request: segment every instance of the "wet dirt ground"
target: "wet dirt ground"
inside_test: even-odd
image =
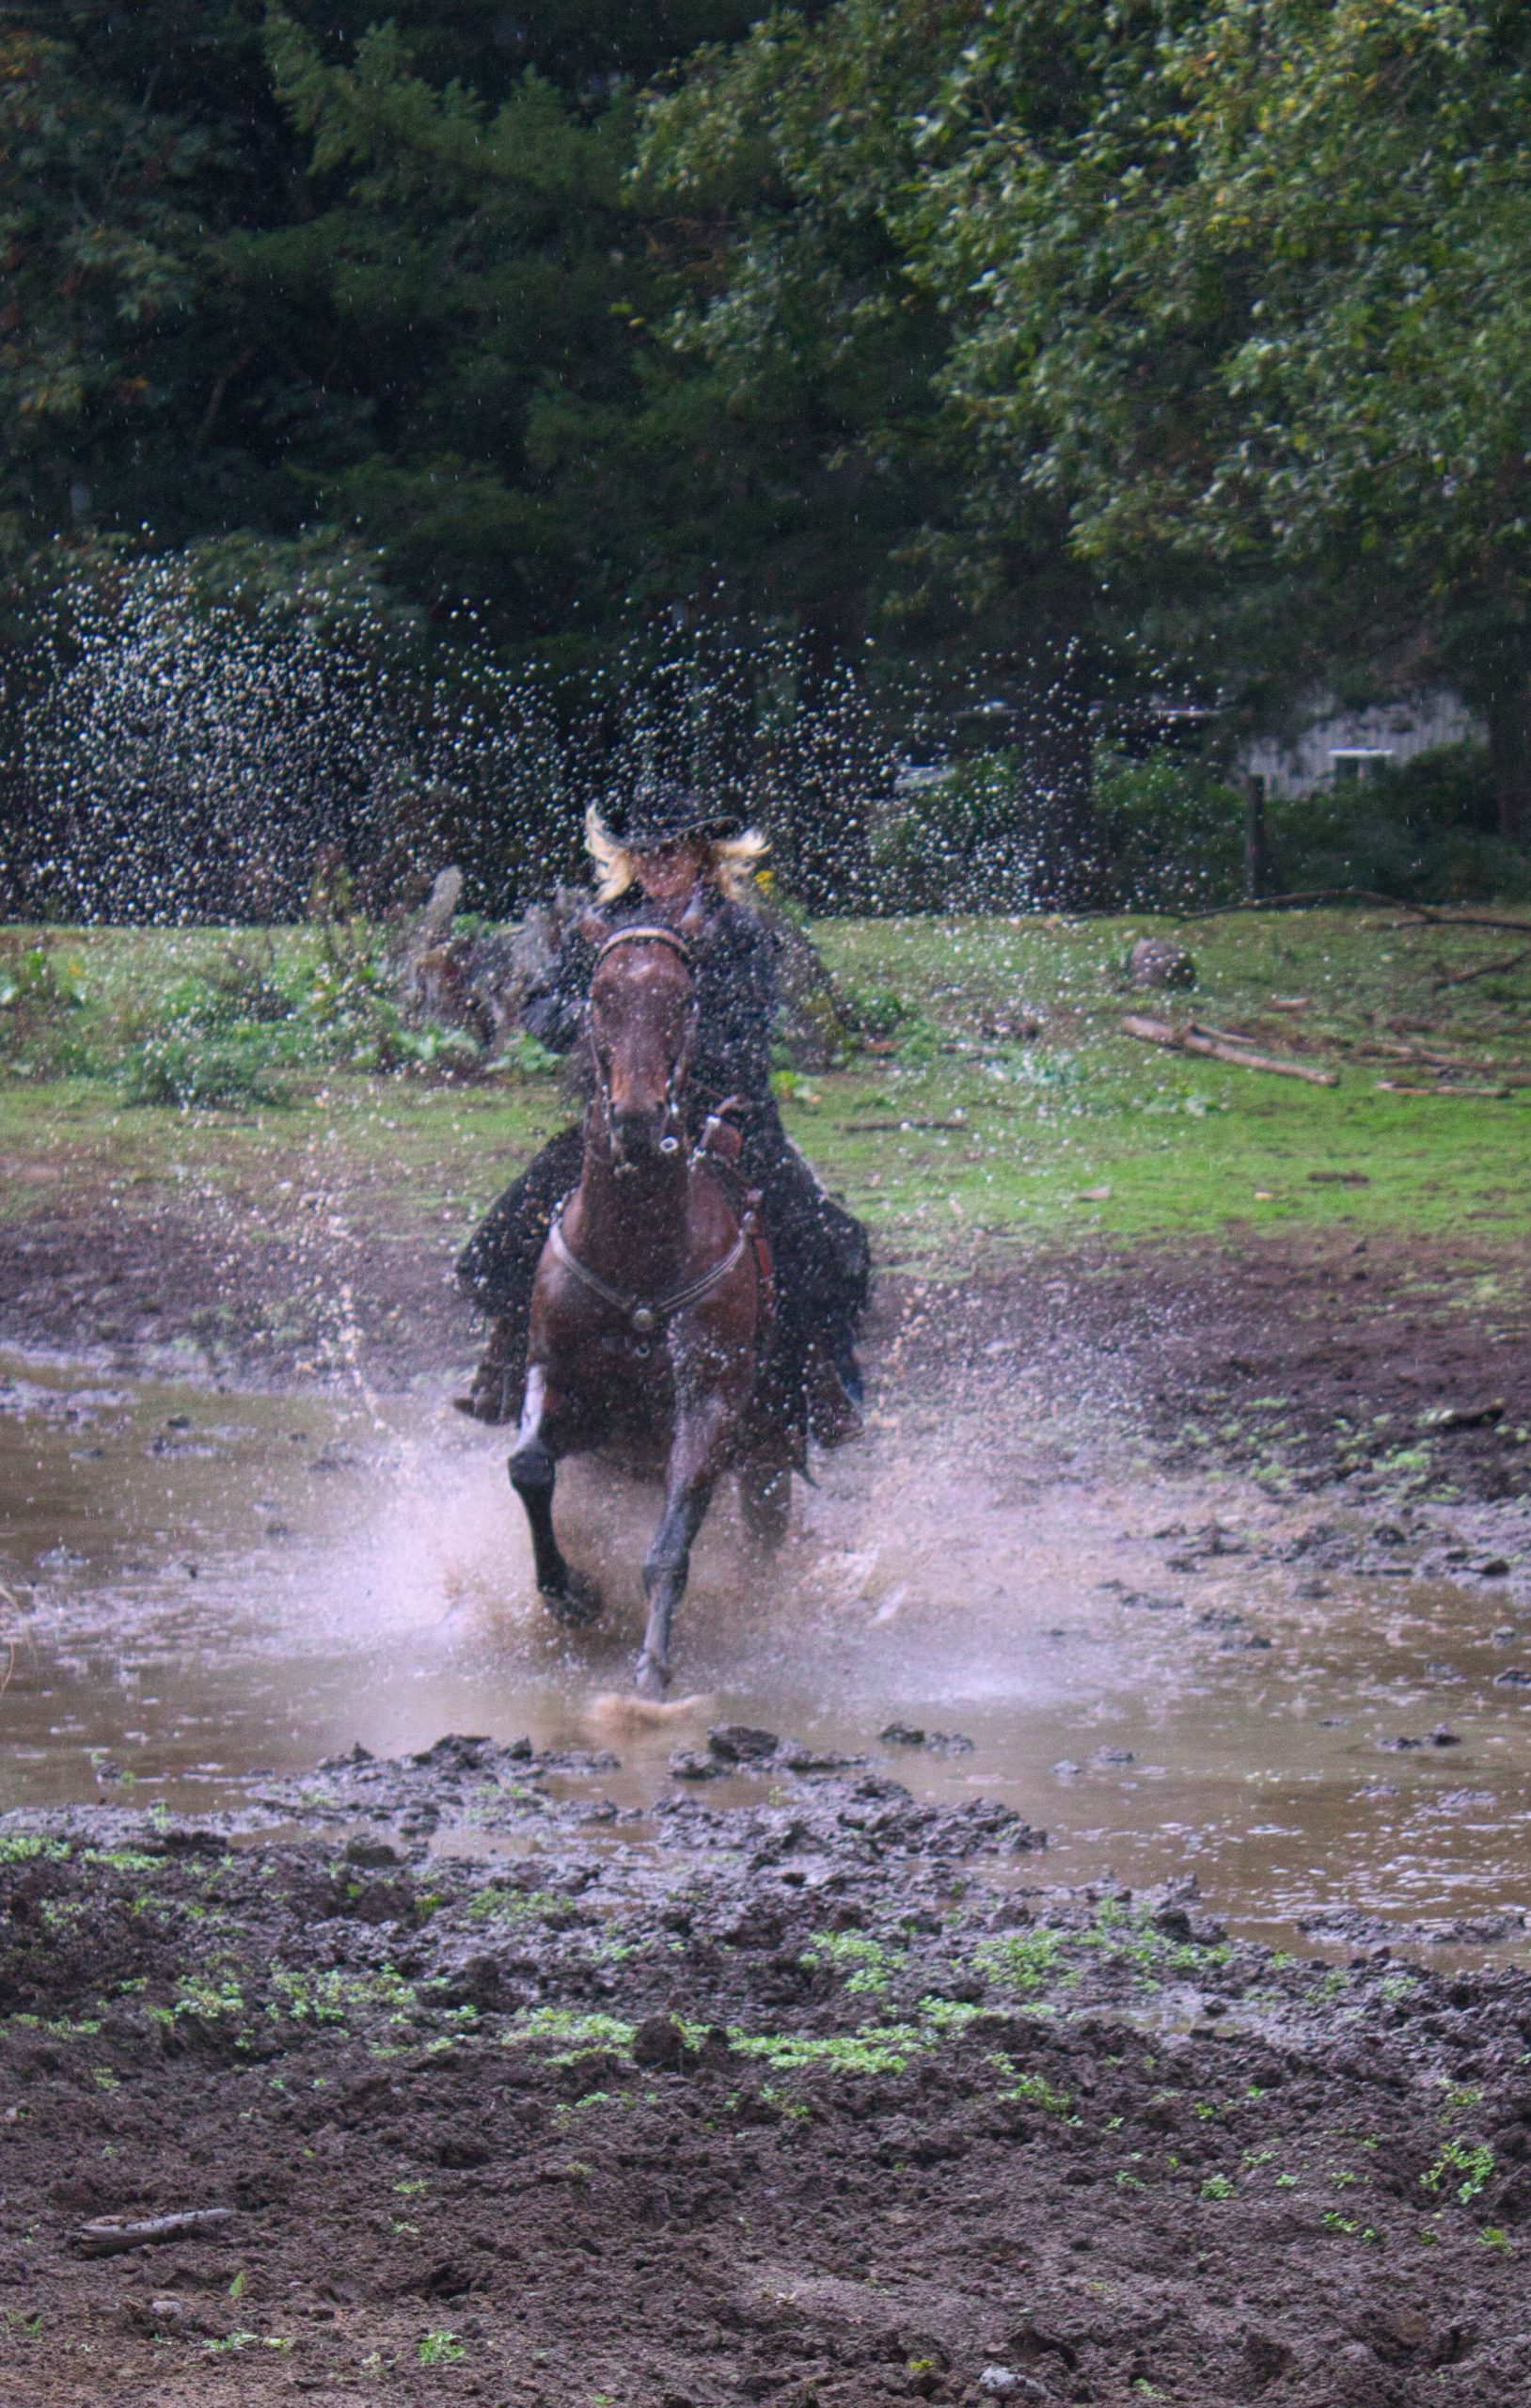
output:
[[[601,1760],[450,1737],[402,1763],[353,1758],[265,1792],[237,1819],[61,1808],[8,1823],[3,1847],[0,2374],[7,2408],[117,2401],[190,2408],[309,2394],[634,2408],[880,2408],[894,2401],[1280,2401],[1293,2408],[1411,2408],[1423,2400],[1499,2406],[1531,2384],[1523,2252],[1531,2202],[1531,1982],[1516,1971],[1438,1975],[1370,1948],[1332,1968],[1231,1940],[1184,1884],[1144,1896],[1054,1884],[1035,1834],[1002,1804],[925,1805],[881,1774],[760,1768],[755,1802],[718,1808],[690,1792],[623,1813],[604,1797]],[[749,1752],[754,1736],[722,1727],[713,1745]]]
[[[103,1381],[10,1357],[0,1402],[0,1464],[12,1652],[0,1797],[7,1805],[103,1798],[189,1808],[239,1805],[252,1769],[296,1771],[359,1740],[376,1754],[426,1746],[446,1728],[529,1734],[539,1747],[612,1743],[623,1759],[610,1789],[621,1805],[649,1805],[675,1786],[671,1766],[720,1719],[760,1723],[814,1748],[874,1760],[931,1800],[998,1797],[1050,1831],[1058,1877],[1160,1881],[1192,1868],[1216,1910],[1281,1942],[1344,1910],[1411,1925],[1467,1914],[1521,1932],[1531,1798],[1531,1515],[1512,1502],[1456,1506],[1272,1496],[1239,1473],[1176,1475],[1087,1438],[1093,1400],[1066,1410],[1003,1354],[918,1399],[886,1397],[863,1443],[824,1463],[774,1565],[752,1558],[726,1498],[703,1538],[679,1628],[675,1702],[659,1717],[636,1719],[621,1697],[640,1624],[636,1574],[653,1499],[583,1465],[567,1474],[560,1510],[571,1547],[600,1577],[609,1604],[600,1630],[571,1640],[540,1608],[499,1435],[464,1423],[438,1400],[305,1398]]]
[[[1362,1239],[1344,1225],[1298,1236],[1232,1225],[1219,1242],[1144,1244],[1126,1251],[1083,1237],[1054,1252],[968,1244],[954,1230],[940,1278],[890,1265],[878,1273],[871,1346],[895,1399],[967,1365],[981,1372],[998,1358],[1036,1369],[1048,1395],[1129,1413],[1160,1459],[1285,1465],[1296,1480],[1358,1481],[1423,1445],[1460,1495],[1523,1497],[1531,1485],[1531,1299],[1522,1255],[1462,1229],[1448,1242],[1378,1232]],[[93,1361],[111,1370],[312,1386],[359,1375],[382,1395],[464,1379],[481,1328],[449,1283],[455,1235],[402,1231],[387,1199],[318,1170],[302,1195],[237,1200],[178,1177],[172,1193],[102,1192],[100,1177],[50,1178],[45,1201],[0,1221],[0,1342]]]
[[[0,1927],[0,2408],[418,2395],[575,2408],[850,2408],[914,2398],[1392,2408],[1531,2394],[1527,1814],[1531,1814],[1531,1549],[1511,1351],[1488,1315],[1450,1353],[1414,1291],[1362,1321],[1298,1289],[1278,1379],[1250,1333],[1283,1317],[1204,1280],[1199,1335],[1185,1294],[1096,1273],[885,1295],[867,1440],[827,1462],[776,1566],[751,1560],[727,1505],[707,1531],[680,1626],[676,1704],[655,1719],[623,1703],[650,1501],[579,1471],[567,1483],[568,1533],[608,1593],[602,1628],[572,1644],[537,1608],[497,1435],[353,1349],[349,1386],[291,1390],[141,1376],[165,1353],[103,1339],[86,1361],[14,1354],[0,1364],[0,1550],[7,1640]],[[212,2209],[229,2212],[149,2240],[81,2227]],[[1424,1472],[1396,1460],[1427,1414],[1457,1413]],[[1348,1443],[1387,1380],[1403,1434]]]

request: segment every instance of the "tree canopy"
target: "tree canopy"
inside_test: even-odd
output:
[[[14,615],[71,562],[143,546],[225,554],[244,574],[359,577],[381,607],[443,630],[464,608],[501,660],[577,670],[681,608],[749,610],[797,634],[823,673],[873,640],[937,669],[982,655],[1045,661],[1062,695],[1050,776],[1066,823],[1097,665],[1127,637],[1258,705],[1345,667],[1406,683],[1449,679],[1489,718],[1504,832],[1524,828],[1531,783],[1531,519],[1527,519],[1531,31],[1523,0],[844,0],[751,16],[748,0],[395,0],[16,1],[0,34],[0,226],[10,273],[0,325],[0,558]]]
[[[1526,232],[1531,229],[1531,27],[1521,7],[1439,6],[1417,0],[1234,0],[1234,6],[1078,11],[1087,103],[1041,126],[1005,103],[1022,43],[1070,12],[997,0],[927,122],[930,172],[910,198],[908,222],[914,272],[963,316],[945,383],[1002,473],[1065,502],[1075,554],[1114,577],[1191,574],[1203,609],[1210,587],[1264,588],[1273,572],[1295,572],[1324,641],[1403,651],[1419,669],[1446,673],[1489,713],[1507,832],[1527,804],[1526,687],[1531,668]]]

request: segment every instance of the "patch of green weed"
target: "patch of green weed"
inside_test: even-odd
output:
[[[1422,2187],[1432,2194],[1450,2187],[1460,2203],[1466,2206],[1484,2190],[1495,2168],[1494,2151],[1486,2144],[1454,2139],[1446,2142],[1434,2164],[1421,2178]],[[1452,2182],[1453,2176],[1461,2176],[1460,2182]]]
[[[802,1953],[801,1962],[810,1967],[829,1966],[844,1975],[847,1991],[863,1994],[885,1991],[904,1960],[901,1953],[857,1930],[815,1932]]]
[[[1022,2071],[1009,2056],[996,2052],[990,2060],[1002,2077],[1000,2098],[1009,2102],[1036,2106],[1046,2113],[1061,2117],[1068,2115],[1072,2103],[1069,2094],[1056,2088],[1038,2073]]]
[[[621,2052],[630,2047],[636,2027],[629,2021],[600,2012],[587,2012],[547,2006],[522,2011],[500,2036],[502,2045],[513,2046],[537,2040],[559,2041],[571,2054],[605,2049]]]
[[[995,1985],[1025,1995],[1040,1991],[1062,1973],[1061,1962],[1065,1935],[1046,1927],[1020,1930],[983,1943],[974,1953],[974,1967]]]
[[[450,2329],[434,2330],[424,2336],[418,2344],[417,2354],[419,2364],[425,2368],[438,2368],[460,2363],[466,2355],[466,2347]]]
[[[64,1840],[45,1838],[40,1835],[23,1832],[0,1835],[0,1865],[28,1862],[41,1859],[56,1861],[66,1859],[70,1853],[69,1846]]]
[[[794,2035],[751,2035],[732,2027],[728,2036],[731,2048],[739,2054],[762,2059],[775,2068],[783,2071],[817,2067],[846,2074],[872,2075],[903,2071],[911,2058],[931,2045],[930,2037],[911,2025],[863,2026],[855,2033],[826,2036]]]

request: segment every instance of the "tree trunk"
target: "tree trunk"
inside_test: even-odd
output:
[[[1531,831],[1531,684],[1518,660],[1512,670],[1508,665],[1490,691],[1487,700],[1491,767],[1496,801],[1498,833],[1508,842],[1523,841]]]
[[[1270,862],[1266,817],[1266,780],[1259,773],[1247,773],[1243,780],[1244,804],[1244,895],[1246,900],[1255,901],[1271,890]]]

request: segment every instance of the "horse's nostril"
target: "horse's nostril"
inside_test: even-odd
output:
[[[614,1117],[614,1132],[622,1150],[630,1157],[654,1152],[658,1141],[660,1131],[659,1116],[644,1111],[619,1112]]]

